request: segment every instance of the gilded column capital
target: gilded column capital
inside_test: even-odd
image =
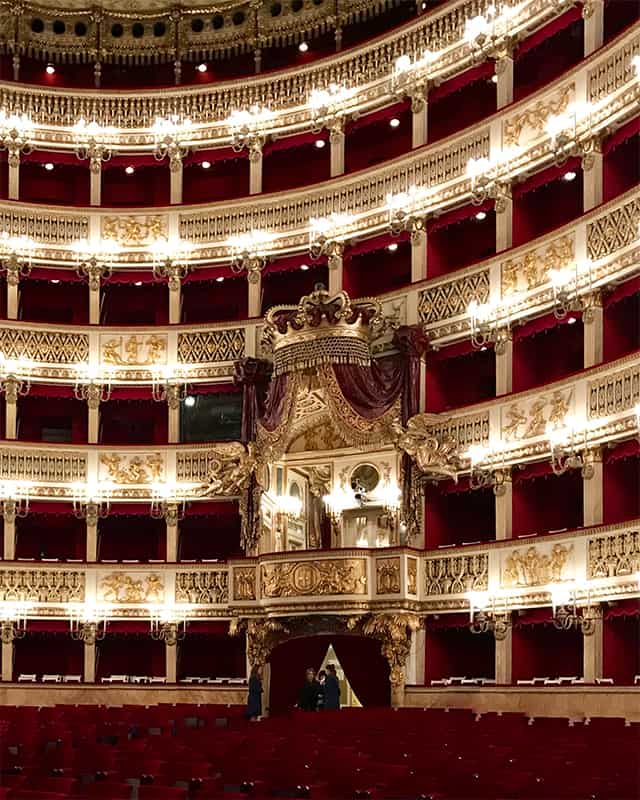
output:
[[[256,619],[242,620],[238,619],[231,622],[229,632],[233,636],[246,631],[247,643],[247,657],[251,667],[264,667],[267,662],[272,651],[288,634],[288,630],[279,622],[274,620]]]
[[[176,527],[178,523],[180,515],[178,509],[178,505],[174,503],[168,503],[164,512],[164,517],[167,527]]]
[[[2,644],[12,644],[16,638],[16,630],[14,622],[11,620],[4,620],[1,624],[1,630],[0,637],[1,635]]]
[[[18,506],[17,501],[11,498],[7,498],[2,501],[2,515],[6,523],[11,524],[15,523],[17,515]]]
[[[19,395],[23,388],[22,380],[10,375],[1,380],[2,391],[5,393],[5,399],[8,404],[16,404]]]
[[[169,383],[166,388],[166,399],[169,409],[174,411],[179,409],[182,393],[182,388],[179,384]]]

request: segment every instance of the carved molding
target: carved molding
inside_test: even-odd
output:
[[[588,414],[591,419],[604,417],[632,409],[640,400],[640,364],[635,364],[588,382]]]
[[[361,595],[367,593],[367,559],[350,558],[266,564],[262,565],[261,575],[262,595],[266,598],[280,598],[304,596],[341,595]]]
[[[376,559],[376,594],[382,595],[391,594],[399,594],[401,590],[400,574],[401,562],[399,557],[393,557],[391,558],[380,558]]]
[[[85,573],[78,570],[44,570],[35,568],[26,570],[13,568],[0,570],[0,601],[7,602],[61,603],[81,602],[85,600]]]
[[[501,585],[505,588],[514,588],[540,586],[552,583],[557,583],[568,579],[567,570],[574,546],[556,543],[548,547],[542,546],[534,546],[514,549],[503,555],[501,573]]]
[[[245,332],[243,327],[227,329],[216,329],[205,331],[191,331],[178,334],[178,361],[185,364],[203,364],[234,361],[243,357],[245,353]]]
[[[439,595],[460,594],[470,591],[486,591],[488,587],[488,553],[474,553],[470,554],[450,555],[426,558],[424,562],[425,572],[425,591],[427,596]]]
[[[419,293],[418,310],[420,321],[426,325],[448,318],[467,314],[468,305],[474,299],[481,303],[488,302],[490,289],[489,270],[482,270],[437,285],[426,289]]]
[[[159,573],[128,573],[115,571],[99,579],[98,586],[98,600],[105,603],[133,604],[152,603],[162,603],[164,599],[164,577]]]
[[[227,568],[196,571],[176,572],[176,578],[175,599],[177,603],[188,603],[200,605],[226,605],[229,601],[228,572]],[[234,595],[235,599],[241,599]]]
[[[618,577],[630,575],[637,575],[640,571],[640,530],[618,532],[590,538],[588,542],[588,552],[587,575],[588,579]]]

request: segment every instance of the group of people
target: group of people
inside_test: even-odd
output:
[[[340,686],[335,665],[327,664],[326,670],[321,670],[317,676],[313,668],[307,668],[304,684],[300,691],[297,708],[302,711],[309,712],[325,710],[338,710],[340,706]],[[249,719],[255,721],[260,719],[262,715],[262,695],[263,691],[261,671],[259,667],[253,667],[249,679],[246,715]]]

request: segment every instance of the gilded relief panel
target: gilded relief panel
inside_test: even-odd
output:
[[[144,603],[159,604],[164,602],[164,586],[163,577],[157,573],[127,572],[115,571],[106,575],[98,573],[98,585],[97,598],[99,602],[114,604],[140,604]]]
[[[567,235],[527,252],[518,258],[505,261],[501,263],[502,296],[506,297],[517,292],[531,291],[548,282],[550,270],[561,270],[574,263],[575,234]]]
[[[166,454],[158,452],[154,453],[137,454],[111,453],[101,453],[99,459],[99,467],[98,472],[99,480],[121,485],[130,484],[146,484],[162,482],[164,480],[166,468],[165,463]]]
[[[573,83],[560,88],[550,96],[542,99],[526,108],[519,113],[505,120],[503,124],[503,139],[505,147],[514,146],[525,146],[545,133],[548,121],[551,116],[565,113],[575,95],[575,87]]]
[[[573,388],[555,390],[546,394],[529,397],[514,402],[501,408],[501,427],[503,440],[512,441],[532,438],[545,435],[549,426],[553,428],[561,428],[564,424],[565,419],[572,409],[574,401]]]
[[[616,577],[640,574],[640,531],[623,531],[602,536],[591,538],[588,545],[588,554],[587,575],[588,579]]]
[[[541,545],[519,548],[501,553],[501,587],[506,588],[521,588],[539,586],[573,579],[575,569],[573,562],[573,545],[565,545],[557,543],[552,545]]]
[[[263,596],[267,598],[280,598],[337,595],[361,595],[367,592],[366,559],[362,558],[334,559],[322,561],[285,562],[263,565],[261,575]]]
[[[380,558],[376,559],[376,594],[399,594],[401,590],[400,581],[400,570],[401,564],[399,556],[391,558]]]
[[[163,365],[167,363],[167,334],[145,333],[147,334],[131,334],[119,335],[103,334],[100,338],[100,358],[103,365],[110,366],[137,367]]]
[[[114,241],[122,247],[138,247],[149,246],[160,240],[168,238],[167,220],[160,216],[107,216],[102,219],[102,238]]]
[[[211,570],[195,570],[187,572],[177,572],[176,577],[175,599],[177,603],[188,603],[200,605],[225,605],[229,601],[228,578],[228,569],[213,569]],[[251,592],[247,580],[240,580],[238,585],[242,584],[242,591]],[[254,584],[255,582],[255,569],[251,568],[254,574]]]
[[[255,567],[233,567],[233,598],[237,601],[251,601],[256,600],[256,582],[257,576]]]

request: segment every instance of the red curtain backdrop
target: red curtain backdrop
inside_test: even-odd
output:
[[[40,679],[43,674],[83,675],[83,643],[72,640],[69,634],[68,623],[63,623],[64,629],[47,631],[37,629],[30,621],[27,635],[22,639],[14,640],[14,647],[13,679],[16,680],[20,674],[36,674]]]
[[[233,678],[246,676],[246,655],[245,638],[241,636],[228,636],[228,623],[207,622],[201,624],[189,625],[185,639],[178,644],[178,663],[177,668],[178,680],[189,676],[211,678]]]
[[[411,246],[406,236],[396,238],[390,237],[381,242],[375,250],[358,253],[348,252],[344,268],[344,287],[351,297],[375,296],[401,288],[411,282]],[[394,245],[398,248],[392,251],[388,249],[389,245]]]
[[[264,152],[263,165],[263,192],[278,192],[328,180],[330,176],[330,148],[327,142],[321,149],[316,146],[315,142],[323,137],[306,134],[300,137],[289,137],[275,142],[276,147],[266,147]]]
[[[454,545],[482,541],[490,541],[495,539],[495,500],[492,489],[470,490],[468,482],[465,478],[456,484],[451,480],[428,485],[425,491],[425,512],[426,548],[430,549],[445,545]]]
[[[149,634],[149,623],[139,623],[136,627],[139,632],[125,632],[126,625],[114,623],[109,623],[105,639],[97,643],[96,662],[96,675],[98,683],[104,677],[112,675],[138,675],[154,677],[161,677],[165,675],[165,642],[152,640]],[[132,623],[128,626],[133,628]]]
[[[249,162],[247,150],[237,154],[230,148],[221,148],[216,150],[199,150],[184,160],[183,181],[183,204],[207,203],[249,195]],[[202,163],[208,161],[211,166],[207,170],[202,167]]]
[[[24,518],[16,519],[16,559],[31,559],[52,558],[64,560],[86,560],[86,526],[84,521],[73,516],[72,509],[69,503],[47,504],[30,503],[30,514]]]
[[[328,287],[328,269],[326,264],[321,264],[311,261],[307,255],[302,262],[307,266],[308,270],[301,270],[299,266],[289,269],[278,269],[281,265],[277,262],[270,266],[263,276],[262,283],[262,314],[266,313],[271,307],[279,305],[290,305],[297,304],[302,296],[310,294],[318,282]]]
[[[465,619],[459,619],[460,627],[441,628],[428,626],[426,631],[425,680],[426,686],[430,685],[430,681],[451,677],[493,678],[495,674],[495,638],[488,634],[473,634],[468,628],[468,615],[463,615]]]
[[[513,682],[539,677],[581,677],[583,673],[583,638],[580,630],[560,631],[555,629],[551,621],[552,609],[548,608],[524,613],[514,625],[512,635],[512,672]]]
[[[550,167],[534,175],[523,183],[514,187],[513,194],[513,246],[517,247],[566,224],[582,215],[583,211],[583,174],[579,159],[570,159],[561,167]],[[570,172],[576,173],[575,179],[571,181],[564,180],[563,176]]]
[[[583,525],[583,480],[579,470],[571,470],[561,476],[553,475],[549,463],[545,463],[514,472],[512,488],[513,530],[513,537],[536,534],[541,534],[564,529],[573,530]]]
[[[513,391],[518,392],[558,380],[581,371],[584,363],[584,336],[582,319],[576,314],[571,314],[561,321],[556,320],[552,313],[533,320],[515,329],[513,336]],[[570,317],[576,321],[569,325]]]
[[[220,274],[208,280],[193,280],[194,273],[190,274],[184,281],[182,289],[182,323],[195,324],[245,319],[248,315],[248,291],[246,275],[233,276],[230,270],[219,270]],[[222,277],[224,282],[216,281],[216,277]],[[199,269],[197,275],[202,276]]]
[[[25,202],[85,206],[89,204],[89,193],[90,175],[88,162],[82,162],[75,157],[68,163],[61,163],[64,159],[63,154],[45,153],[37,153],[38,159],[27,156],[21,160],[20,173],[20,200]],[[43,166],[46,162],[54,163],[54,169],[49,171]]]
[[[8,193],[8,164],[6,150],[0,154],[0,199],[7,199]]]
[[[610,361],[640,349],[640,278],[635,278],[621,285],[605,298],[604,311],[604,361]]]
[[[240,544],[240,520],[237,502],[208,502],[198,503],[188,507],[184,518],[179,523],[179,560],[224,560],[234,557],[239,557],[243,554]]]
[[[271,694],[269,706],[273,713],[281,713],[289,710],[297,703],[300,690],[304,682],[306,668],[311,667],[318,671],[330,644],[334,647],[336,655],[357,697],[364,706],[384,706],[389,704],[390,697],[388,664],[381,654],[380,643],[376,640],[357,636],[341,635],[319,635],[310,637],[291,639],[278,646],[271,654]]]
[[[636,440],[631,440],[609,450],[605,450],[603,470],[604,492],[604,523],[609,524],[640,518],[640,446]]]
[[[633,685],[635,676],[640,673],[640,601],[636,599],[622,600],[605,610],[603,629],[603,676],[613,679],[616,685]]]
[[[429,278],[435,278],[490,257],[496,253],[495,214],[492,201],[479,206],[470,205],[430,222],[428,226],[427,251],[427,272]],[[483,220],[476,219],[476,215],[482,211],[487,215]]]
[[[458,347],[446,348],[437,352],[430,352],[426,359],[426,410],[435,413],[479,402],[495,397],[495,356],[492,347],[482,351],[472,349],[471,343],[466,341]]]
[[[150,398],[145,400],[140,399],[120,400],[112,397],[109,401],[101,404],[100,427],[100,442],[104,444],[166,444],[168,433],[168,419],[166,402],[157,402]]]
[[[103,295],[101,311],[101,323],[105,325],[159,325],[168,324],[169,318],[169,296],[167,286],[165,282],[150,283],[150,272],[139,275],[128,273],[122,282],[117,282],[112,278],[102,286]],[[142,285],[135,284],[142,280]]]
[[[164,520],[153,519],[148,515],[149,507],[146,505],[146,513],[126,515],[127,507],[122,510],[126,513],[112,514],[98,522],[98,560],[123,561],[135,561],[146,562],[150,560],[164,560],[166,556],[166,525]]]
[[[125,156],[113,156],[115,157],[103,164],[101,197],[103,206],[117,207],[124,206],[165,206],[169,204],[170,196],[170,173],[168,159],[158,162],[150,155]],[[131,165],[135,168],[133,174],[127,174],[125,170]]]
[[[29,280],[21,281],[19,315],[20,320],[64,324],[73,324],[86,325],[89,321],[89,292],[86,285],[78,281],[70,281],[60,282],[60,278],[53,275],[48,280],[35,280],[32,274]],[[52,279],[58,282],[52,284]]]
[[[429,143],[432,143],[474,124],[495,112],[497,103],[496,87],[491,80],[494,70],[494,63],[488,60],[480,65],[457,75],[429,92],[429,122],[428,129]]]
[[[29,395],[19,398],[17,419],[18,437],[22,441],[73,443],[86,443],[88,430],[88,415],[86,403],[69,396],[61,396],[61,387],[33,386]],[[73,390],[69,387],[65,387],[62,391],[69,392]]]
[[[6,319],[7,315],[7,297],[6,278],[3,274],[0,277],[0,319]],[[0,186],[4,185],[3,184],[2,169],[2,165],[0,163]],[[2,198],[2,194],[0,191],[0,198]]]
[[[635,2],[627,0],[606,0],[604,4],[604,42],[606,43],[610,41],[628,27],[636,22],[640,19],[640,6]]]
[[[603,201],[606,202],[634,187],[640,182],[640,118],[634,118],[605,140],[602,147],[604,157],[603,164]]]
[[[394,158],[410,151],[412,139],[412,120],[409,102],[404,102],[363,117],[347,126],[345,145],[345,164],[346,172],[354,172]],[[397,118],[401,124],[393,129],[388,122],[393,118]]]

